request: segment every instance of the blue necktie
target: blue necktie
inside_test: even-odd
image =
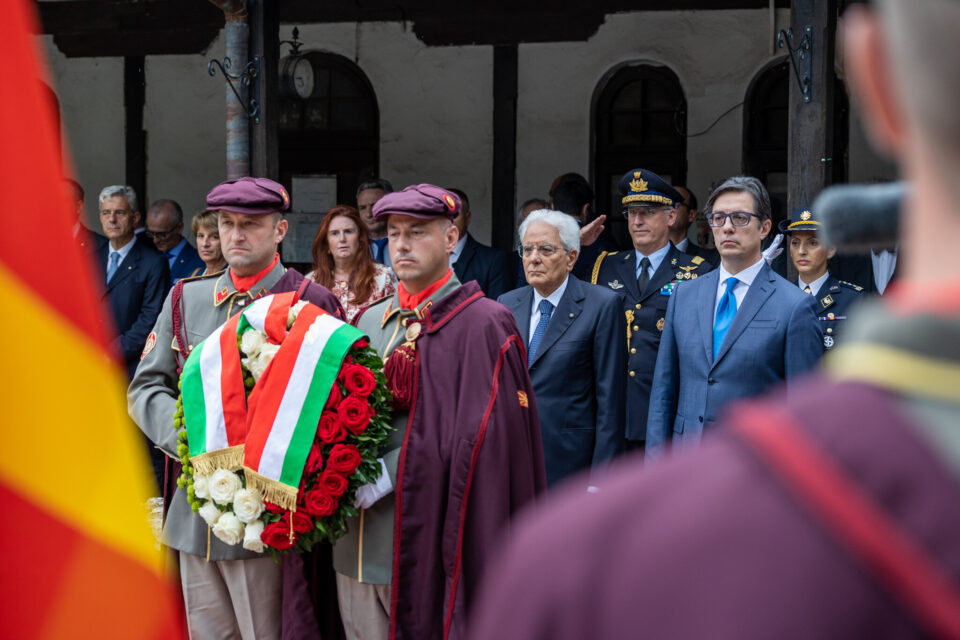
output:
[[[539,320],[534,332],[533,336],[530,341],[528,352],[528,363],[533,361],[538,346],[546,332],[553,309],[553,305],[545,299],[539,303],[538,307],[540,314]]]
[[[110,253],[109,259],[109,263],[107,269],[106,275],[106,279],[108,283],[116,272],[119,265],[119,260],[120,256],[119,252],[114,251]]]
[[[728,330],[732,323],[737,311],[737,303],[734,293],[734,289],[738,281],[737,277],[729,277],[726,282],[726,290],[718,306],[715,319],[713,334],[713,354],[715,360]]]
[[[176,256],[173,251],[174,250],[169,250],[164,252],[164,254],[168,261],[168,265],[172,268],[174,260]]]
[[[375,255],[374,257],[375,261],[385,264],[384,256],[386,252],[386,248],[388,243],[388,238],[383,238],[381,239],[373,240],[374,245],[375,249]]]

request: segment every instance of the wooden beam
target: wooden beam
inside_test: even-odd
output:
[[[218,26],[186,26],[146,31],[129,29],[120,31],[107,30],[103,31],[79,33],[58,33],[53,36],[54,44],[66,57],[113,57],[180,54],[198,54],[206,50],[217,36],[222,28],[222,24]]]
[[[260,70],[255,82],[259,89],[260,123],[250,118],[250,170],[252,176],[279,179],[278,115],[279,111],[278,91],[279,43],[279,27],[278,4],[276,0],[248,0],[249,44],[250,59],[257,55],[260,59]]]
[[[493,153],[491,210],[492,216],[492,246],[503,251],[510,251],[513,245],[516,180],[516,150],[518,71],[518,48],[516,44],[495,46],[493,53]]]
[[[417,19],[412,30],[420,40],[429,46],[494,45],[514,45],[521,42],[585,41],[595,34],[606,18],[604,12],[591,9],[578,8],[567,11],[546,10],[540,11],[535,10],[493,14],[469,14],[461,13]]]

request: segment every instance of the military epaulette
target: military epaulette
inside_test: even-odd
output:
[[[839,283],[844,286],[852,289],[859,292],[863,291],[863,287],[849,282],[844,281],[840,281],[838,280]]]
[[[194,276],[190,276],[180,279],[185,283],[203,280],[211,278],[222,275],[225,269],[209,274],[202,274]]]
[[[591,281],[592,284],[597,284],[599,272],[601,264],[606,257],[614,255],[619,252],[611,252],[603,251],[597,258],[594,265],[592,270]]]

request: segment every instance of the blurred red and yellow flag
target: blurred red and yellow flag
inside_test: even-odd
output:
[[[183,636],[178,602],[147,523],[145,505],[152,483],[140,439],[125,412],[125,377],[120,365],[107,355],[110,338],[100,322],[99,287],[95,285],[89,256],[83,255],[71,232],[77,218],[61,174],[56,126],[40,81],[45,76],[38,49],[34,3],[27,0],[5,2],[0,34],[4,52],[4,78],[0,85],[0,351],[0,401],[2,405],[0,469],[0,547],[4,554],[0,595],[0,635],[5,638],[178,638]]]

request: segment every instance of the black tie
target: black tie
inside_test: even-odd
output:
[[[644,257],[640,263],[640,273],[637,279],[638,288],[641,296],[649,283],[650,277],[648,271],[651,263],[647,257]]]

